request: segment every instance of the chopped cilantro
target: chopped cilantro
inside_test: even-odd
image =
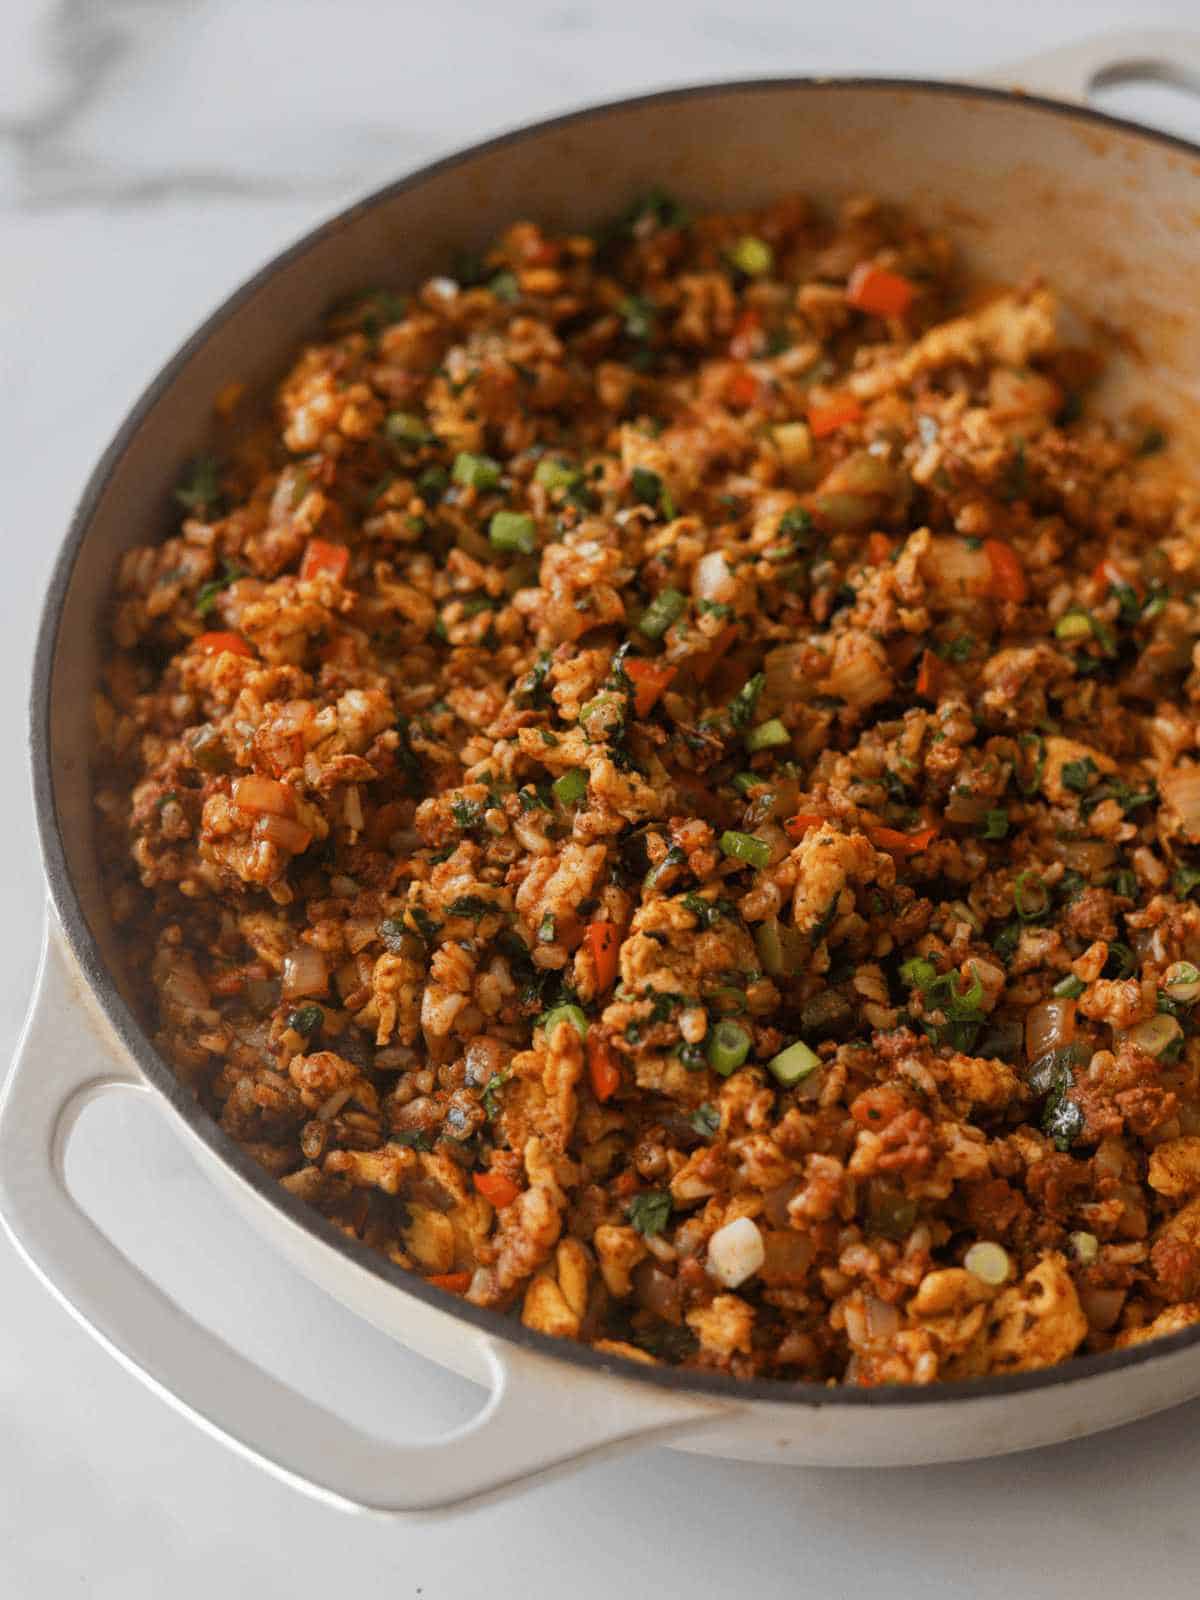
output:
[[[1082,793],[1098,774],[1098,769],[1093,759],[1089,756],[1063,763],[1061,770],[1061,779],[1063,786],[1075,792]]]
[[[969,659],[974,650],[975,640],[971,634],[964,634],[947,641],[943,641],[935,645],[935,653],[945,660],[955,663],[961,663]]]
[[[420,1152],[430,1152],[433,1147],[424,1131],[417,1129],[405,1129],[395,1133],[390,1136],[391,1143]]]
[[[217,596],[234,582],[245,575],[244,570],[232,562],[223,561],[223,575],[204,584],[198,591],[196,601],[196,612],[203,617],[209,615],[216,605]]]
[[[545,682],[551,666],[552,659],[550,651],[543,650],[539,655],[534,665],[522,681],[516,693],[516,698],[520,704],[535,708],[543,706],[547,703],[547,694]]]
[[[1007,836],[1009,829],[1009,819],[1007,811],[1000,809],[990,809],[985,814],[980,830],[980,836],[985,840],[1002,840]]]
[[[175,499],[191,512],[199,514],[218,504],[220,497],[217,462],[210,456],[200,456],[192,463],[188,475],[175,491]]]
[[[688,1118],[689,1125],[703,1137],[707,1139],[715,1135],[720,1125],[720,1114],[714,1106],[709,1103],[705,1102],[694,1111]]]
[[[507,1080],[508,1075],[504,1073],[494,1073],[484,1086],[481,1101],[486,1115],[489,1120],[493,1120],[498,1115],[500,1107],[496,1097],[497,1092]]]
[[[702,928],[710,928],[723,916],[732,916],[736,914],[736,909],[732,902],[724,899],[711,900],[695,893],[689,893],[683,896],[680,903],[697,918]]]
[[[295,1009],[287,1015],[287,1026],[308,1039],[321,1029],[325,1019],[323,1009],[317,1004],[309,1003]]]
[[[502,910],[496,904],[480,896],[467,895],[456,898],[447,908],[450,915],[470,919],[475,921]]]
[[[669,1192],[662,1190],[653,1190],[636,1194],[629,1203],[626,1214],[631,1225],[646,1238],[661,1234],[666,1227],[672,1208],[672,1201]]]

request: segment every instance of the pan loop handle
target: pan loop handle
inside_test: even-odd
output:
[[[119,1090],[149,1092],[90,998],[50,916],[32,1008],[0,1101],[0,1218],[20,1253],[72,1314],[129,1369],[200,1427],[294,1486],[343,1508],[381,1513],[428,1513],[495,1496],[558,1469],[639,1443],[664,1440],[730,1416],[736,1405],[656,1390],[610,1373],[594,1373],[478,1331],[480,1365],[489,1375],[490,1396],[473,1420],[440,1440],[397,1445],[372,1438],[275,1379],[189,1316],[122,1254],[77,1205],[64,1179],[64,1155],[82,1106],[98,1094]]]
[[[1085,103],[1094,89],[1140,78],[1168,83],[1200,95],[1200,32],[1181,29],[1127,28],[1103,33],[978,75],[974,81],[993,87],[1020,90],[1072,103]]]

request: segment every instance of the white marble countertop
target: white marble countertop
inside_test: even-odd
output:
[[[427,7],[371,0],[5,0],[0,76],[0,458],[5,495],[5,580],[0,586],[3,746],[12,752],[0,776],[0,817],[6,849],[7,958],[0,970],[0,1061],[10,1054],[33,975],[43,898],[23,763],[25,681],[42,587],[74,499],[92,463],[144,382],[210,306],[275,249],[351,197],[421,161],[496,130],[592,100],[674,83],[796,70],[958,75],[1128,22],[1182,26],[1197,16],[1193,0],[1058,0],[1058,4],[864,0],[850,9],[794,1],[444,0]],[[372,1591],[433,1597],[652,1594],[856,1595],[881,1586],[895,1597],[1193,1595],[1200,1566],[1200,1404],[1087,1442],[1000,1462],[890,1473],[773,1471],[646,1451],[451,1522],[360,1521],[305,1500],[195,1431],[93,1345],[0,1242],[0,1594],[13,1600],[191,1600]],[[399,1434],[433,1433],[473,1411],[474,1391],[366,1329],[244,1233],[149,1107],[101,1107],[86,1121],[72,1175],[105,1227],[205,1320],[360,1422],[385,1411]],[[1200,134],[1200,105],[1135,88],[1113,92],[1112,106]]]

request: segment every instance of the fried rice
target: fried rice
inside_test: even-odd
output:
[[[338,1227],[453,1295],[626,1357],[758,1377],[874,1385],[1022,1371],[1200,1322],[1200,907],[1199,670],[1200,512],[1151,418],[1097,414],[1098,352],[1068,343],[1050,286],[974,286],[947,238],[870,199],[829,212],[794,197],[752,214],[691,217],[656,193],[595,235],[553,236],[519,222],[479,259],[406,295],[377,292],[335,312],[259,414],[235,381],[216,399],[218,458],[197,463],[180,489],[175,532],[122,558],[112,609],[113,650],[96,701],[96,792],[110,902],[144,1014],[173,1069],[243,1150]]]

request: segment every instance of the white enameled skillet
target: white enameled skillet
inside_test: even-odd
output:
[[[213,395],[232,377],[266,385],[328,305],[369,286],[419,281],[519,216],[584,228],[657,183],[706,208],[736,207],[796,190],[827,199],[870,190],[953,230],[982,275],[1012,282],[1040,269],[1094,328],[1117,328],[1115,398],[1150,394],[1188,430],[1200,372],[1200,148],[1084,108],[1088,87],[1138,67],[1200,85],[1200,38],[1137,34],[1097,40],[1018,67],[1002,78],[1036,93],[932,82],[792,79],[689,88],[588,110],[496,139],[403,179],[337,216],[271,262],[213,314],[146,390],[93,474],[66,537],[45,604],[34,672],[31,741],[34,789],[51,906],[37,991],[0,1110],[0,1211],[16,1244],[47,1284],[114,1354],[191,1417],[280,1475],[338,1504],[386,1513],[455,1506],[606,1451],[653,1439],[716,1455],[773,1463],[901,1465],[989,1455],[1059,1441],[1136,1418],[1200,1393],[1200,1330],[1038,1373],[927,1388],[869,1390],[730,1380],[623,1363],[528,1331],[512,1318],[461,1304],[345,1238],[259,1171],[178,1085],[122,996],[94,857],[88,763],[90,695],[105,648],[112,579],[123,548],[161,536],[181,465],[201,447]],[[374,1441],[282,1385],[184,1314],[98,1231],[71,1197],[63,1177],[63,1154],[80,1106],[96,1094],[132,1089],[149,1094],[244,1216],[306,1274],[400,1342],[488,1387],[491,1396],[469,1426],[438,1442],[399,1447]]]

